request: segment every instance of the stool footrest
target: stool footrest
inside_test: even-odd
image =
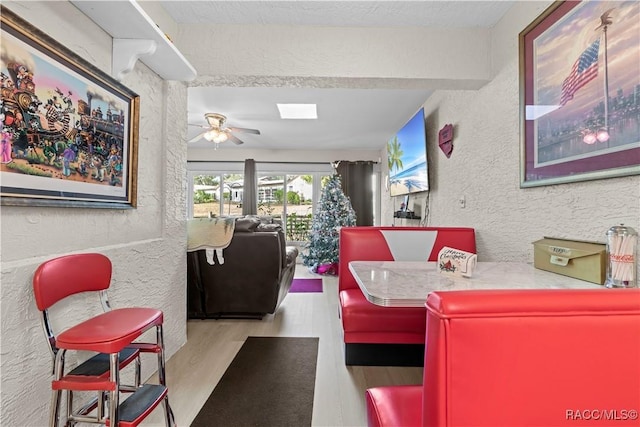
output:
[[[69,375],[86,376],[105,377],[109,376],[110,367],[109,354],[103,353],[99,353],[77,366],[67,374]],[[119,352],[119,365],[121,369],[125,367],[139,355],[139,349],[130,346]]]
[[[115,389],[115,383],[109,380],[109,378],[89,376],[84,376],[66,375],[59,380],[52,381],[52,390],[64,390],[87,391],[110,391]]]
[[[135,427],[139,425],[167,395],[167,389],[165,386],[153,384],[145,384],[120,404],[119,409],[119,422],[117,427]],[[109,419],[106,419],[106,426],[110,426]]]
[[[159,353],[161,350],[159,345],[155,343],[137,342],[133,342],[127,347],[130,348],[134,348],[140,351],[140,352],[149,353]]]

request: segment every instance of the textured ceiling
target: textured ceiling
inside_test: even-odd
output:
[[[514,2],[510,1],[359,1],[299,1],[161,1],[162,5],[177,23],[208,23],[297,25],[399,27],[426,27],[445,28],[492,27],[504,14]]]
[[[228,126],[256,128],[261,131],[262,135],[236,134],[246,142],[242,147],[253,149],[321,149],[325,150],[380,149],[393,134],[421,107],[432,92],[424,90],[391,90],[337,89],[193,87],[189,89],[188,111],[190,124],[197,125],[205,124],[204,113],[216,112],[228,115]],[[491,28],[506,12],[515,1],[294,1],[160,1],[163,7],[175,21],[188,31],[188,24],[288,25],[309,26],[394,27],[471,28]],[[318,120],[280,120],[276,106],[277,102],[318,103]],[[211,147],[211,143],[202,140],[190,144],[191,148]],[[195,126],[189,126],[189,140],[203,130]],[[234,144],[224,143],[219,148],[237,149]]]
[[[245,148],[315,150],[378,149],[384,146],[389,138],[409,120],[429,96],[429,92],[424,90],[312,89],[290,88],[243,88],[197,87],[189,89],[189,124],[205,124],[204,112],[223,112],[228,118],[228,125],[233,127],[258,128],[262,135],[235,134],[245,142]],[[317,103],[318,120],[281,120],[277,108],[276,103]],[[203,129],[189,125],[189,140]],[[189,145],[194,148],[202,148],[212,145],[204,140]],[[233,148],[233,144],[223,144],[222,148]]]

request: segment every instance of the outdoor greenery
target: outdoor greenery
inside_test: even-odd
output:
[[[266,202],[262,202],[258,203],[258,212],[263,215],[272,215],[275,209],[275,207],[271,204],[272,203],[268,201]]]
[[[273,196],[276,202],[277,203],[281,205],[284,199],[284,191],[281,189],[277,189],[273,191]]]
[[[301,198],[299,194],[299,193],[291,191],[290,191],[288,192],[287,193],[287,203],[290,204],[294,204],[299,205],[301,202]]]
[[[287,216],[286,222],[287,236],[287,241],[306,241],[309,239],[309,235],[311,227],[312,219],[312,214],[302,215],[298,215],[295,213],[291,213],[293,214]]]
[[[200,175],[194,177],[194,184],[201,185],[207,185],[216,186],[220,183],[219,182],[218,176],[206,175]]]
[[[199,204],[204,203],[208,203],[214,201],[215,199],[211,193],[206,192],[203,190],[196,190],[194,193],[194,203]]]

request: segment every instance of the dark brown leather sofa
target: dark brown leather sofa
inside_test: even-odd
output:
[[[271,314],[275,312],[287,294],[292,284],[298,250],[294,247],[287,247],[284,232],[279,224],[266,224],[254,217],[236,218],[234,234],[229,246],[223,250],[224,263],[220,264],[215,253],[213,266],[207,262],[205,249],[187,253],[188,269],[187,308],[188,318],[255,318],[260,319],[267,313]]]

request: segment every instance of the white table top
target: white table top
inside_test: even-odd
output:
[[[423,307],[428,294],[433,291],[491,289],[575,289],[580,288],[605,289],[603,286],[534,268],[532,264],[511,262],[478,262],[471,278],[457,277],[437,272],[436,262],[369,261],[353,261],[349,263],[349,268],[366,298],[372,303],[383,306]]]

